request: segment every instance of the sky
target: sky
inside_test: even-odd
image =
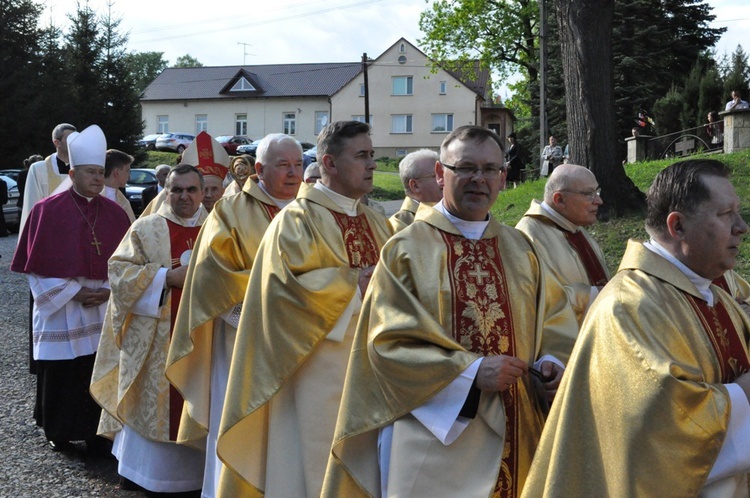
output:
[[[417,45],[423,35],[419,28],[420,13],[429,8],[433,0],[255,0],[244,2],[240,0],[182,1],[124,0],[88,0],[89,6],[100,15],[106,14],[108,1],[112,2],[113,17],[121,19],[120,31],[129,34],[128,50],[138,52],[155,51],[164,53],[163,58],[172,65],[179,56],[189,54],[207,66],[318,62],[351,62],[361,60],[363,52],[374,59],[402,37]],[[739,43],[750,52],[750,2],[746,0],[708,0],[717,19],[711,26],[728,28],[716,48],[719,55],[732,52]],[[48,3],[41,20],[46,26],[51,18],[57,26],[67,27],[67,15],[75,12],[77,1],[85,4],[86,0],[55,0]]]

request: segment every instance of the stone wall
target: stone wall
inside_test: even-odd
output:
[[[727,111],[721,112],[720,115],[724,121],[724,153],[730,153],[750,148],[750,109],[740,109],[742,110]]]

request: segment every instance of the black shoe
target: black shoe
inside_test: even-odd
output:
[[[99,437],[98,436],[86,440],[86,451],[89,456],[97,458],[114,458],[112,451],[112,441],[105,438]]]
[[[52,450],[58,452],[70,451],[74,450],[74,446],[71,442],[67,441],[61,441],[49,440],[48,443]]]

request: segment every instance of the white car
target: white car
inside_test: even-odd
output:
[[[190,144],[195,139],[194,135],[182,133],[167,133],[160,136],[156,139],[155,146],[156,150],[170,150],[181,154]]]
[[[20,220],[20,211],[17,206],[17,202],[20,195],[17,183],[16,181],[7,176],[0,175],[0,180],[5,181],[8,191],[8,202],[2,206],[6,225],[9,227],[17,227]]]

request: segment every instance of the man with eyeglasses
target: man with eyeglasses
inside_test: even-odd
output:
[[[531,497],[747,497],[750,465],[750,361],[748,357],[749,319],[733,297],[711,282],[735,266],[743,236],[749,231],[742,217],[742,203],[730,180],[730,169],[718,160],[700,159],[679,162],[665,168],[656,177],[647,194],[646,228],[650,241],[629,241],[618,271],[593,304],[584,323],[566,372],[566,379],[552,407],[524,493]]]
[[[413,222],[418,206],[423,202],[434,204],[442,199],[442,189],[437,183],[435,175],[435,166],[440,157],[435,151],[428,149],[421,149],[405,156],[399,164],[399,174],[404,187],[406,197],[399,211],[392,216],[389,221],[395,232],[402,230]]]
[[[463,126],[445,138],[435,170],[439,185],[443,187],[443,199],[432,207],[421,203],[414,223],[392,237],[384,247],[364,303],[352,350],[323,496],[519,496],[544,424],[543,405],[552,399],[562,375],[562,366],[545,353],[578,327],[561,286],[541,264],[531,243],[519,231],[496,222],[489,213],[506,176],[501,139],[492,131],[478,126]]]
[[[603,204],[595,174],[582,166],[570,164],[562,164],[553,171],[546,183],[543,202],[532,200],[530,207],[516,226],[532,240],[541,259],[564,287],[580,325],[589,306],[610,277],[602,251],[585,228],[595,223],[599,206]]]

